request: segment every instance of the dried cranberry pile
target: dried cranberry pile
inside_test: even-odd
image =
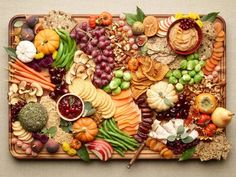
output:
[[[169,120],[173,118],[179,118],[186,119],[188,117],[190,106],[191,105],[189,100],[188,100],[184,94],[180,94],[179,96],[179,100],[178,101],[175,105],[175,106],[166,111],[160,112],[157,113],[156,118],[159,120]]]
[[[182,19],[180,22],[180,23],[179,27],[184,30],[187,30],[194,27],[195,23],[195,21],[193,19],[189,18],[184,18],[186,19]]]
[[[26,102],[20,101],[18,102],[14,105],[11,106],[11,118],[12,122],[16,121],[17,119],[17,117],[20,111],[26,104]]]
[[[81,100],[77,97],[73,95],[68,95],[66,96],[65,96],[60,100],[59,105],[59,110],[61,114],[65,117],[69,119],[72,119],[77,117],[81,114],[82,110],[82,105],[83,107]]]
[[[184,143],[180,140],[176,140],[172,142],[168,141],[167,140],[167,144],[166,144],[168,148],[174,152],[174,154],[181,154],[186,150],[195,146],[199,143],[200,140],[198,139],[196,139],[190,143],[186,143],[186,144]]]

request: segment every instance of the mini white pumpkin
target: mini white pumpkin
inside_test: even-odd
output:
[[[147,101],[150,107],[158,112],[164,111],[170,109],[170,107],[174,106],[174,102],[175,104],[178,100],[178,96],[173,85],[168,83],[164,81],[160,81],[160,82],[154,84],[148,89],[146,93],[147,95]]]
[[[25,40],[20,42],[19,43],[16,48],[16,54],[18,59],[25,63],[31,62],[33,60],[36,53],[36,49],[33,43],[29,41]]]

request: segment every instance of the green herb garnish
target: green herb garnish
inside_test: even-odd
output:
[[[85,147],[83,144],[79,150],[77,150],[77,155],[84,161],[89,162],[90,160],[89,154],[86,147]]]
[[[190,159],[193,155],[195,153],[196,149],[197,148],[193,147],[184,151],[179,159],[179,161],[182,161]]]
[[[133,25],[134,23],[138,21],[143,22],[143,21],[145,17],[145,15],[143,11],[137,6],[136,10],[136,14],[128,13],[124,13],[126,17],[126,20],[129,25]]]

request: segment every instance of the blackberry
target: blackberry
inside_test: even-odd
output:
[[[174,153],[175,154],[181,154],[186,150],[195,146],[199,143],[200,140],[198,139],[196,139],[190,143],[185,144],[185,143],[182,142],[182,140],[176,140],[172,142],[168,141],[167,140],[167,144],[166,144],[168,148],[172,150]]]

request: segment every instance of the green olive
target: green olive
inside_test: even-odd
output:
[[[197,59],[193,60],[194,65],[197,66],[195,65],[199,64],[199,60],[195,60]]]
[[[202,68],[205,64],[205,61],[201,60],[200,62],[199,60],[199,64],[201,65]]]
[[[194,58],[198,60],[199,59],[199,55],[200,54],[196,53],[194,54]]]
[[[111,89],[110,89],[109,85],[107,85],[103,87],[103,90],[107,93],[111,93]]]
[[[187,56],[187,60],[193,60],[194,59],[194,55],[192,54]]]
[[[179,82],[180,83],[183,85],[186,84],[186,80],[185,82],[182,77],[181,79],[180,77]]]
[[[117,95],[121,93],[121,89],[122,88],[118,87],[112,91],[112,95]]]
[[[130,86],[130,82],[124,81],[123,81],[120,86],[121,89],[124,90],[128,89]]]
[[[173,71],[173,75],[175,78],[179,78],[178,79],[182,77],[181,71],[179,70],[175,70]]]
[[[182,60],[180,63],[180,68],[182,69],[186,69],[187,67],[187,60]]]
[[[194,83],[194,78],[191,78],[188,84],[193,85]]]
[[[179,92],[183,90],[184,88],[183,84],[179,83],[178,82],[175,86],[177,90],[178,92],[179,90]]]
[[[170,69],[165,76],[166,78],[170,78],[168,77],[172,76],[172,71]]]
[[[199,64],[197,64],[194,69],[197,73],[198,72],[201,70],[201,65]]]
[[[188,74],[188,71],[187,70],[183,70],[182,73],[182,75],[187,74]]]
[[[189,81],[191,79],[190,75],[186,74],[184,74],[183,77],[182,77],[184,81]]]
[[[189,71],[188,74],[192,77],[193,77],[197,74],[196,73],[193,69],[192,71]]]
[[[201,82],[202,78],[203,78],[200,74],[196,74],[194,77],[194,81],[196,84]]]
[[[177,80],[174,76],[170,76],[168,81],[170,82],[168,83],[175,84],[177,83]]]
[[[201,70],[197,73],[203,77],[204,75],[203,70],[202,72]]]
[[[123,71],[121,70],[118,70],[114,71],[114,73],[115,77],[120,78],[124,77],[123,76]]]
[[[187,66],[187,70],[193,70],[194,68],[194,63],[191,59],[189,62],[188,60]]]

